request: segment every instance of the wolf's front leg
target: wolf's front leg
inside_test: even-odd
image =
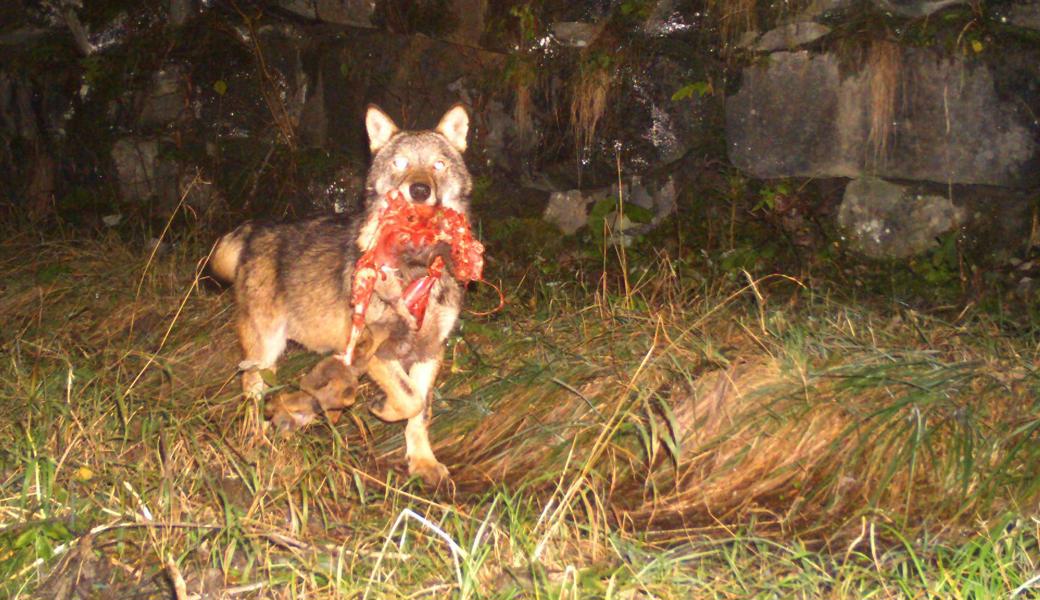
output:
[[[450,474],[447,468],[436,459],[430,444],[428,433],[430,410],[424,409],[417,415],[408,419],[405,430],[406,450],[410,475],[421,477],[426,484],[436,488],[450,480]]]
[[[406,451],[410,475],[420,476],[427,485],[437,487],[449,478],[449,471],[435,457],[427,434],[429,405],[433,384],[439,368],[439,360],[431,360],[415,363],[407,372],[398,360],[381,358],[374,356],[368,366],[368,373],[386,393],[386,401],[380,406],[371,406],[372,412],[381,419],[388,421],[408,420],[405,431]]]
[[[406,444],[410,473],[420,475],[428,484],[438,485],[449,479],[449,470],[435,458],[428,436],[428,428],[432,413],[433,387],[440,368],[440,358],[414,363],[408,373],[418,393],[424,398],[422,410],[416,415],[409,418],[405,432]]]

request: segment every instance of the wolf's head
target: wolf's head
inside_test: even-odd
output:
[[[389,190],[397,189],[411,202],[436,206],[443,206],[464,213],[468,210],[468,199],[473,183],[461,155],[465,150],[470,118],[462,105],[456,105],[447,111],[435,129],[419,131],[401,131],[389,116],[376,106],[370,105],[366,114],[366,124],[372,155],[372,164],[366,183],[366,194],[370,201],[382,205]]]

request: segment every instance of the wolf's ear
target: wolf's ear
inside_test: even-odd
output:
[[[465,151],[467,146],[467,138],[469,123],[469,116],[462,104],[457,104],[447,111],[438,124],[436,131],[443,135],[460,153]]]
[[[378,107],[374,105],[369,105],[367,109],[365,122],[370,144],[370,149],[373,155],[380,150],[398,130],[397,126],[389,116]]]

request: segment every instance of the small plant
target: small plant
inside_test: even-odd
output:
[[[651,16],[655,3],[647,0],[623,0],[617,8],[617,14],[623,19],[629,21],[644,21]]]
[[[532,43],[536,40],[538,29],[538,19],[530,3],[525,3],[511,7],[509,13],[518,20],[519,33],[521,42],[527,44]]]
[[[918,275],[930,286],[945,287],[960,283],[961,263],[960,250],[958,244],[958,232],[950,232],[939,237],[937,246],[922,257],[911,261],[911,269]]]
[[[708,95],[715,95],[714,87],[710,81],[698,81],[685,84],[672,94],[671,101],[676,102],[696,97],[701,98]]]
[[[621,245],[628,247],[641,236],[629,232],[634,225],[650,223],[653,217],[653,213],[647,209],[631,203],[619,202],[615,196],[601,199],[594,203],[589,213],[588,224],[588,230],[592,238],[594,251],[598,255],[604,245],[614,246]]]
[[[488,206],[495,201],[493,193],[494,187],[494,183],[490,177],[486,175],[478,175],[473,178],[471,197],[472,205],[476,208]]]
[[[760,211],[764,210],[770,212],[781,210],[786,206],[788,199],[791,195],[792,191],[791,185],[785,181],[774,185],[770,185],[762,188],[759,193],[759,200],[752,210],[755,211]]]

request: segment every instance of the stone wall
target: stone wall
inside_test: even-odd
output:
[[[611,194],[627,194],[658,223],[698,185],[705,169],[737,168],[750,178],[864,180],[851,188],[846,215],[864,215],[863,206],[892,207],[888,191],[872,201],[865,191],[885,190],[884,179],[909,191],[899,197],[939,198],[949,227],[963,227],[973,219],[964,199],[992,197],[972,185],[1029,203],[1040,186],[1040,75],[1035,27],[1040,20],[1040,0],[1008,0],[990,5],[957,0],[817,0],[795,3],[758,3],[745,31],[733,27],[726,3],[686,0],[621,3],[598,0],[494,3],[483,0],[278,0],[243,13],[223,4],[166,0],[110,11],[53,12],[45,5],[18,2],[0,36],[0,142],[9,200],[45,211],[80,186],[108,187],[119,210],[146,205],[165,215],[181,197],[262,212],[290,198],[301,211],[346,206],[368,159],[362,113],[368,103],[377,103],[407,127],[429,127],[450,104],[462,101],[472,111],[470,165],[479,176],[507,182],[525,202],[537,197],[574,232],[590,209]],[[185,182],[198,174],[222,193],[185,194]],[[918,218],[886,208],[888,222]],[[923,227],[906,235],[928,239],[936,233]],[[848,231],[865,229],[850,216],[842,223]],[[541,211],[501,206],[506,215]]]

